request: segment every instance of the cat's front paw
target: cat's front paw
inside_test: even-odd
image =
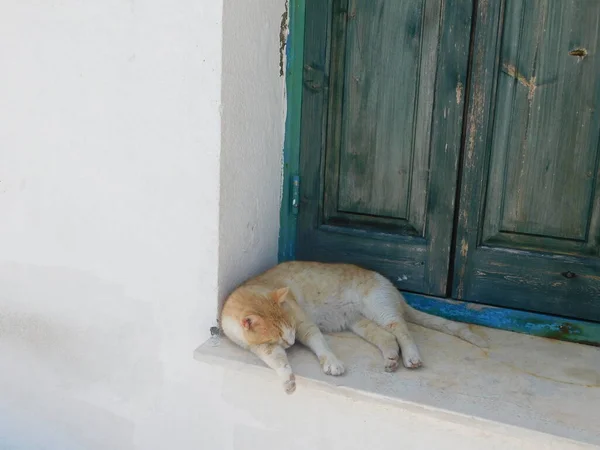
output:
[[[285,391],[287,394],[291,394],[295,391],[296,387],[295,376],[291,374],[288,379],[287,379],[283,382],[283,386]]]
[[[385,371],[388,372],[394,372],[398,369],[399,363],[399,356],[397,355],[392,357],[387,357],[385,360]]]
[[[345,368],[342,362],[336,358],[334,354],[320,357],[320,362],[323,370],[327,375],[337,376],[341,375],[345,372]]]

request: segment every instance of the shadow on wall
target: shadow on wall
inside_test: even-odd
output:
[[[288,5],[286,0],[278,0],[267,2],[241,2],[234,0],[225,0],[223,17],[222,80],[221,90],[222,112],[220,174],[218,294],[220,310],[227,295],[242,282],[276,264],[278,247],[282,178],[282,166],[285,120],[285,80],[283,76],[285,65],[285,40],[287,36]],[[247,24],[262,24],[251,27]]]
[[[0,269],[0,358],[4,363],[0,375],[0,415],[6,410],[16,417],[26,415],[28,422],[41,423],[58,432],[62,429],[69,436],[83,436],[80,445],[93,436],[101,436],[103,425],[113,438],[118,440],[120,433],[125,442],[131,443],[130,424],[119,417],[108,418],[111,404],[135,403],[138,408],[150,408],[156,403],[157,387],[163,384],[163,373],[160,358],[160,328],[154,323],[152,306],[127,297],[119,286],[114,286],[86,273],[70,269],[13,264],[1,264]],[[66,408],[78,411],[77,416],[83,416],[80,423],[67,423],[60,411]],[[115,426],[123,432],[115,434]],[[45,411],[39,404],[48,405]],[[97,448],[90,442],[89,448]]]

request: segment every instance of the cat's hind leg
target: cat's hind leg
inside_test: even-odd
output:
[[[372,321],[363,317],[350,325],[350,330],[365,340],[377,347],[381,352],[384,358],[385,368],[386,372],[393,372],[397,370],[399,362],[399,347],[395,336]]]
[[[400,294],[392,284],[384,280],[381,284],[373,289],[363,300],[363,315],[377,324],[395,336],[400,347],[404,366],[408,368],[418,368],[422,366],[422,360],[416,344],[411,335],[406,322],[403,316],[402,305]]]

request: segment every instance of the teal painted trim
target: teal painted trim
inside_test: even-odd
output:
[[[600,346],[600,324],[578,320],[574,320],[536,313],[482,305],[403,292],[408,303],[416,309],[452,320],[515,332],[589,345]]]
[[[283,153],[283,177],[282,202],[280,210],[279,250],[278,257],[280,262],[295,259],[295,247],[297,227],[297,217],[291,205],[292,181],[293,177],[299,175],[300,133],[302,105],[302,86],[305,20],[305,0],[289,0],[289,31],[286,44],[286,80],[287,112],[285,128],[285,137]]]

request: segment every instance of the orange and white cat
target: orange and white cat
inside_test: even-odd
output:
[[[374,345],[382,352],[386,371],[395,371],[399,366],[400,349],[404,366],[408,368],[419,368],[422,364],[420,354],[410,334],[405,320],[461,338],[475,345],[483,347],[487,346],[485,340],[471,332],[467,326],[418,311],[409,306],[400,293],[388,279],[377,273],[353,265],[295,261],[283,263],[244,283],[229,296],[224,305],[221,316],[221,326],[226,336],[238,345],[253,352],[259,357],[281,377],[287,394],[295,391],[295,378],[285,352],[297,340],[312,350],[318,358],[324,372],[335,376],[343,374],[346,368],[330,349],[322,333],[350,330]]]

